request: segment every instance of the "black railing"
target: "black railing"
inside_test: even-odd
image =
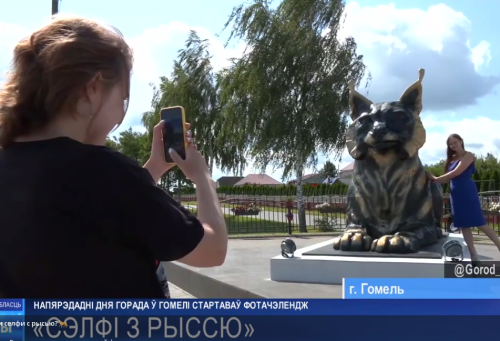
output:
[[[266,235],[296,233],[300,233],[297,197],[272,196],[225,195],[218,195],[226,220],[229,233],[233,235],[246,235],[251,234]],[[342,231],[346,226],[346,195],[331,195],[329,196],[307,196],[303,198],[303,204],[305,211],[305,226],[308,233],[330,233]],[[487,200],[481,195],[481,200],[488,203],[483,211],[489,225],[500,234],[500,213],[487,209],[492,208],[491,203],[498,202],[498,196],[489,196]],[[449,200],[445,199],[444,214],[441,228],[448,231],[452,222],[451,211]],[[194,196],[182,196],[182,204],[192,211],[196,211],[197,207]],[[476,234],[481,234],[481,230],[475,229]]]

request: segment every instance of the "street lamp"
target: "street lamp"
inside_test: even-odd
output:
[[[52,15],[54,15],[58,13],[59,7],[59,0],[52,0]]]
[[[294,258],[294,252],[297,250],[295,242],[291,239],[289,238],[287,238],[283,240],[281,244],[281,253],[284,258]]]
[[[444,253],[445,257],[451,258],[453,262],[462,261],[463,259],[463,248],[460,242],[456,240],[449,240],[444,243],[442,248]]]

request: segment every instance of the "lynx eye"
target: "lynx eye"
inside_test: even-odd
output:
[[[398,111],[393,111],[393,112],[389,114],[387,118],[390,120],[398,121],[406,121],[408,120],[408,116],[406,112]]]
[[[361,125],[362,124],[372,121],[372,119],[370,115],[366,113],[362,114],[358,119],[358,121]]]

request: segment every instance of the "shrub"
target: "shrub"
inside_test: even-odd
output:
[[[295,197],[297,194],[297,188],[292,185],[271,186],[263,185],[256,185],[246,184],[248,185],[229,187],[218,187],[217,192],[221,194],[234,195],[243,195],[266,196],[278,196]],[[322,184],[309,184],[303,186],[303,195],[306,196],[340,195],[344,195],[347,193],[348,185],[339,182],[332,185]]]

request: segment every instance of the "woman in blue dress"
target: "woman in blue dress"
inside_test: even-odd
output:
[[[447,140],[447,157],[445,165],[445,174],[438,177],[429,174],[430,180],[443,184],[450,182],[450,199],[453,217],[453,223],[455,227],[461,230],[471,255],[471,260],[478,261],[478,255],[474,245],[473,237],[471,228],[478,227],[497,247],[500,251],[500,241],[495,231],[487,225],[483,214],[478,192],[476,185],[472,179],[472,174],[476,173],[473,154],[465,150],[463,139],[457,134],[451,134]]]

